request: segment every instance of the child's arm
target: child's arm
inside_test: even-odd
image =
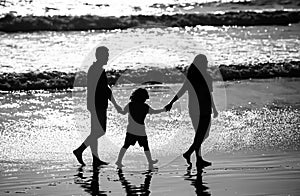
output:
[[[218,112],[216,108],[212,94],[211,92],[211,99],[212,107],[214,115],[214,119],[215,118],[218,116]]]
[[[117,103],[112,93],[111,95],[110,100],[118,112],[121,113],[123,110]]]
[[[165,108],[159,109],[154,109],[150,107],[149,108],[149,114],[158,114],[162,112],[165,112],[167,110]]]

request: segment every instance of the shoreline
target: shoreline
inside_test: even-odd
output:
[[[0,73],[0,91],[33,90],[62,90],[71,89],[74,87],[85,87],[87,79],[86,76],[86,72],[82,71],[75,73],[69,73],[57,71],[51,71],[35,72],[22,73]],[[300,61],[290,61],[292,62],[278,63],[262,63],[255,65],[221,65],[218,67],[209,67],[208,69],[214,81],[226,81],[252,79],[263,79],[281,77],[286,77],[290,78],[295,77],[300,77]],[[178,67],[173,69],[163,68],[147,68],[136,70],[108,70],[107,72],[108,82],[110,85],[132,83],[152,84],[173,83],[179,83],[185,81],[185,74],[187,70],[187,67]]]
[[[157,16],[153,15],[137,15],[117,17],[112,16],[110,17],[105,17],[93,15],[75,16],[63,16],[59,15],[53,16],[15,16],[12,14],[6,14],[4,17],[0,18],[0,31],[7,33],[20,32],[49,31],[75,31],[98,30],[108,30],[133,28],[166,27],[181,27],[202,25],[221,26],[249,26],[272,25],[289,25],[293,23],[300,23],[300,11],[290,11],[278,10],[276,11],[264,11],[260,12],[248,11],[232,11],[221,14],[213,14],[209,13],[205,14],[188,13],[184,14],[166,15]]]

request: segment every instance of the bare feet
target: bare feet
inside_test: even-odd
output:
[[[192,164],[190,159],[190,155],[189,155],[185,153],[184,152],[183,156],[186,160],[187,164],[191,166]]]
[[[118,169],[122,169],[122,167],[125,167],[122,163],[117,161],[115,164],[116,164]]]
[[[82,157],[82,152],[81,152],[78,150],[74,150],[73,153],[77,159],[78,162],[83,166],[85,166],[85,162],[84,164]]]
[[[158,159],[154,159],[156,160],[152,160],[149,164],[148,169],[150,171],[154,171],[156,168],[155,169],[154,164],[158,163]]]
[[[213,165],[212,164],[212,163],[202,159],[202,157],[201,157],[199,158],[198,158],[196,163],[197,169],[198,170],[202,170],[202,168],[209,166]]]
[[[106,162],[105,162],[97,158],[95,159],[93,159],[93,167],[98,167],[102,165],[107,165],[110,163]]]
[[[152,165],[157,163],[158,161],[158,159],[155,159],[154,161],[153,159],[151,163],[148,164],[152,164]]]

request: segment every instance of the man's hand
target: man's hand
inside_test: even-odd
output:
[[[217,110],[214,110],[213,114],[214,113],[213,117],[216,118],[218,117],[218,111]]]

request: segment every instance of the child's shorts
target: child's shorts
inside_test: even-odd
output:
[[[144,150],[147,151],[149,150],[148,141],[147,136],[140,136],[134,135],[130,133],[127,132],[126,135],[125,142],[123,148],[127,148],[126,149],[131,145],[134,146],[137,141],[141,147],[144,147]]]

